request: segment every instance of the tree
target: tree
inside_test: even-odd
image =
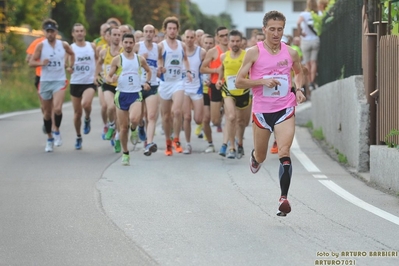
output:
[[[65,39],[71,42],[71,32],[74,24],[79,23],[83,24],[88,31],[88,24],[85,17],[85,0],[62,0],[55,4],[52,10],[52,16],[57,22],[59,26],[59,31],[63,33]],[[65,17],[69,19],[60,19]]]
[[[45,18],[49,16],[50,11],[52,2],[56,1],[46,0],[43,5],[43,0],[8,0],[8,13],[7,15],[8,25],[19,26],[23,24],[28,24],[33,28],[37,29],[41,27],[41,23]]]
[[[89,20],[93,22],[93,25],[90,29],[89,33],[93,36],[98,36],[99,29],[102,24],[107,21],[107,18],[114,17],[121,21],[122,24],[128,24],[133,25],[133,20],[132,22],[131,15],[132,11],[129,5],[129,0],[113,0],[111,3],[111,0],[96,0],[90,10],[87,10],[87,12],[91,12],[94,16]]]

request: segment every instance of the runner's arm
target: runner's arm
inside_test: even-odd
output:
[[[211,48],[206,54],[200,69],[200,73],[207,74],[211,74],[218,73],[218,70],[213,68],[210,68],[209,65],[212,60],[214,60],[214,55],[215,51],[217,54],[217,50],[215,48]]]
[[[47,59],[42,60],[44,61],[40,61],[41,53],[43,45],[44,44],[40,43],[36,46],[36,48],[32,56],[30,57],[29,62],[29,66],[31,67],[35,67],[47,65],[49,60]]]
[[[117,69],[120,65],[120,56],[117,56],[113,58],[111,64],[110,69],[106,77],[106,81],[109,83],[113,83],[117,82],[118,76],[114,73],[116,73]]]
[[[252,88],[256,86],[266,86],[270,88],[272,88],[276,86],[277,85],[281,85],[279,81],[275,79],[265,79],[261,78],[255,80],[247,78],[250,69],[256,60],[259,54],[258,49],[256,46],[250,48],[247,52],[244,57],[243,63],[237,74],[235,85],[236,88]]]
[[[183,52],[184,50],[183,57],[183,61],[186,71],[186,76],[189,82],[192,82],[192,75],[190,66],[187,55],[186,51],[186,47],[184,43],[183,44]]]
[[[166,72],[166,69],[164,67],[164,62],[162,54],[163,50],[163,45],[164,44],[160,43],[158,45],[158,75],[159,75]]]

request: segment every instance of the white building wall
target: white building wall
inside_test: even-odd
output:
[[[263,12],[246,12],[246,0],[190,0],[194,3],[197,3],[203,13],[211,15],[218,15],[224,12],[230,14],[233,20],[233,24],[236,25],[236,29],[246,34],[246,29],[251,28],[261,28],[264,15],[269,11],[276,10],[283,13],[286,17],[285,35],[286,34],[292,35],[297,26],[296,25],[300,12],[293,12],[293,4],[294,0],[264,0],[263,8]]]

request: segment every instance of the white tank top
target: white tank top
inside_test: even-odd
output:
[[[95,54],[93,49],[90,43],[86,42],[84,47],[81,47],[73,43],[71,47],[75,54],[74,70],[71,76],[70,84],[91,84],[94,82],[95,64]]]
[[[314,22],[311,13],[307,11],[303,11],[305,12],[300,13],[300,15],[303,19],[303,21],[301,23],[301,28],[302,30],[305,34],[305,36],[301,36],[302,40],[307,40],[309,41],[314,40],[320,38],[310,29],[309,25],[313,27],[314,26]]]
[[[130,59],[126,58],[123,54],[120,54],[121,66],[121,70],[118,69],[117,72],[121,72],[120,73],[116,90],[123,92],[130,93],[139,92],[142,90],[141,83],[141,77],[140,79],[141,71],[141,64],[140,66],[138,55],[134,54],[134,58]]]
[[[177,41],[178,45],[177,49],[174,50],[169,47],[166,40],[162,41],[164,48],[164,54],[162,55],[164,60],[164,67],[166,68],[166,72],[161,75],[161,80],[167,82],[173,82],[182,80],[183,57],[183,48],[181,43],[178,39]]]
[[[200,74],[199,70],[201,66],[202,63],[201,58],[201,48],[197,45],[196,49],[192,55],[188,56],[187,57],[189,62],[191,74],[192,74],[192,82],[188,82],[187,78],[186,77],[186,71],[184,65],[183,68],[183,72],[184,88],[186,92],[191,93],[199,93],[199,89],[203,88],[202,87],[202,83]]]
[[[43,44],[40,60],[48,59],[49,63],[45,66],[42,67],[42,71],[40,79],[42,81],[66,81],[65,66],[65,50],[63,46],[63,42],[60,40],[56,40],[54,48],[49,44],[47,39],[42,42]]]
[[[157,76],[157,69],[158,51],[158,47],[156,43],[152,43],[152,49],[148,50],[145,44],[145,42],[139,42],[139,48],[138,55],[147,54],[147,56],[146,61],[152,73],[150,82],[152,87],[153,86],[157,86],[158,85]],[[147,74],[145,70],[143,69],[142,68],[142,72],[141,81],[143,85],[145,83],[147,79],[146,74]]]

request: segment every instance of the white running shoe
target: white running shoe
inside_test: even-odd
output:
[[[53,152],[54,140],[55,139],[48,139],[46,143],[45,150],[45,152]]]
[[[53,132],[54,144],[54,145],[58,147],[62,145],[63,144],[62,139],[60,132]]]
[[[215,148],[213,144],[209,144],[209,146],[205,149],[205,153],[214,153],[215,152]]]
[[[183,152],[183,154],[191,154],[192,152],[192,148],[191,144],[187,144],[186,147],[186,148]]]

